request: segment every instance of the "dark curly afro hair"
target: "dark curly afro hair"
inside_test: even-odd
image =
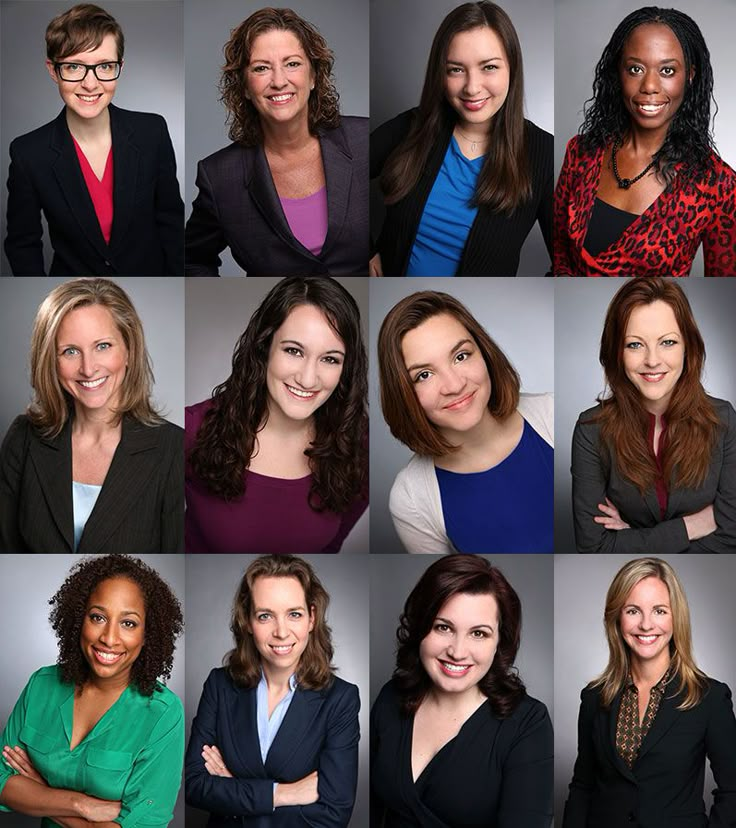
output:
[[[173,592],[156,571],[138,558],[120,554],[83,559],[73,566],[65,581],[49,602],[52,608],[49,619],[59,642],[58,664],[63,681],[80,686],[89,678],[89,667],[80,647],[80,636],[90,595],[100,582],[113,578],[125,578],[136,584],[143,594],[146,614],[145,623],[145,643],[131,670],[131,681],[143,695],[151,696],[156,688],[157,678],[168,679],[171,673],[176,639],[182,634],[184,623],[180,604]]]

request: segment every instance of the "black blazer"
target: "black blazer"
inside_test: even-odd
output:
[[[186,276],[219,276],[220,254],[227,246],[239,266],[250,276],[328,275],[367,276],[369,252],[368,201],[368,128],[366,118],[342,116],[339,127],[319,133],[328,199],[328,230],[322,251],[316,257],[294,237],[284,214],[262,146],[247,148],[234,143],[199,162],[196,183],[199,191],[186,227]]]
[[[480,208],[472,226],[455,276],[515,276],[518,270],[521,247],[537,220],[551,257],[554,176],[553,167],[553,136],[529,121],[525,121],[528,154],[532,181],[532,198],[509,217],[485,207]],[[453,124],[446,123],[430,152],[427,163],[414,189],[402,200],[387,207],[377,246],[381,259],[384,276],[405,276],[425,205],[440,169],[452,135]],[[386,160],[405,138],[418,111],[414,109],[403,113],[379,127],[370,135],[371,179],[380,176]]]
[[[104,553],[166,553],[183,552],[183,429],[168,422],[151,428],[125,415],[122,425],[122,435],[98,498],[86,524],[77,551],[81,554]],[[0,553],[70,553],[74,551],[72,483],[71,416],[57,437],[46,439],[39,434],[24,414],[11,424],[0,451]]]
[[[725,828],[736,825],[736,728],[730,690],[725,684],[711,679],[704,699],[692,710],[676,710],[682,696],[666,693],[650,730],[642,743],[638,759],[631,771],[615,750],[615,731],[621,697],[619,692],[608,711],[601,707],[598,689],[582,690],[578,730],[578,753],[563,820],[563,828],[620,828],[624,826],[643,828]],[[709,818],[705,813],[703,794],[706,756],[710,761],[717,787]]]
[[[114,185],[114,214],[109,246],[104,240],[66,122],[65,110],[53,121],[13,141],[10,146],[11,161],[8,184],[6,253],[15,276],[46,276],[43,256],[41,212],[46,218],[54,254],[49,275],[64,277],[97,276],[183,276],[183,208],[176,175],[176,162],[166,123],[160,115],[128,111],[110,105]]]
[[[324,828],[346,828],[353,808],[357,781],[359,728],[358,715],[360,704],[357,687],[336,677],[328,689],[317,691],[297,689],[264,763],[261,757],[257,725],[257,690],[237,687],[223,667],[212,670],[204,685],[185,758],[185,799],[190,805],[210,812],[209,828],[229,828],[238,823],[243,828],[304,828],[309,825]],[[318,773],[318,801],[310,805],[273,808],[273,782],[296,782],[316,769]],[[205,768],[201,752],[204,745],[216,745],[234,779],[210,775]]]
[[[730,402],[710,397],[722,425],[717,438],[707,476],[703,484],[696,489],[670,489],[663,521],[655,490],[649,489],[643,498],[636,487],[619,473],[617,466],[601,443],[599,425],[590,421],[601,409],[597,406],[582,413],[575,427],[572,448],[572,482],[573,510],[577,551],[585,553],[610,553],[658,555],[682,552],[697,553],[736,553],[736,412]],[[692,541],[688,539],[683,516],[696,512],[713,503],[717,530],[704,538]],[[593,517],[601,514],[596,505],[604,502],[607,495],[631,529],[609,530],[594,522]]]

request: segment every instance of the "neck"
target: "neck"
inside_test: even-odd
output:
[[[654,660],[647,659],[646,661],[641,660],[632,655],[630,664],[631,674],[635,684],[639,687],[652,687],[659,681],[668,669],[670,662],[670,654],[666,651],[662,653],[661,657]]]
[[[487,142],[490,135],[490,131],[488,125],[478,125],[460,121],[456,124],[455,131],[462,137],[472,142],[481,143]]]
[[[427,701],[441,713],[450,717],[460,715],[465,718],[487,699],[476,684],[461,693],[451,692],[444,692],[433,685],[426,697]]]
[[[128,673],[107,679],[92,675],[87,679],[82,687],[82,690],[90,690],[94,693],[107,696],[114,696],[119,697],[124,691],[130,683],[130,676]]]
[[[75,405],[75,414],[72,429],[73,433],[97,440],[101,440],[109,435],[114,431],[120,432],[122,428],[122,420],[116,423],[114,418],[109,410],[91,411],[79,405]]]
[[[309,443],[313,437],[315,430],[314,415],[302,420],[287,417],[277,405],[268,405],[266,421],[258,431],[276,435],[285,440],[304,439]]]
[[[646,401],[643,406],[648,413],[654,415],[658,424],[661,424],[661,420],[667,410],[668,404],[668,400],[659,400],[657,401]]]
[[[462,432],[447,428],[442,429],[442,435],[453,445],[458,447],[451,455],[452,465],[462,467],[466,460],[471,460],[492,441],[499,427],[498,423],[486,408],[483,418],[473,428]]]
[[[655,153],[661,149],[667,134],[667,127],[657,130],[641,130],[632,125],[628,134],[624,139],[622,143],[622,148],[626,148],[636,156],[641,156],[647,160],[647,163]]]
[[[304,149],[312,142],[313,138],[309,131],[306,112],[304,117],[297,120],[281,124],[262,123],[264,138],[264,147],[266,151],[278,154],[292,154]]]
[[[284,694],[289,691],[290,687],[289,682],[294,671],[288,670],[277,670],[269,665],[263,664],[262,668],[266,683],[269,693],[280,694]]]
[[[90,143],[99,142],[108,139],[110,135],[110,119],[109,108],[106,107],[98,116],[92,119],[81,118],[75,113],[67,107],[66,112],[66,117],[67,125],[73,137],[80,143]]]

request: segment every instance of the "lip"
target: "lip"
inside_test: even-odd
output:
[[[659,634],[649,634],[645,635],[641,634],[633,634],[633,636],[640,645],[645,646],[650,646],[656,643],[659,637]],[[649,640],[642,640],[647,639]]]
[[[443,407],[446,410],[455,411],[459,411],[463,410],[469,406],[473,400],[476,394],[475,390],[461,398]]]
[[[318,391],[306,391],[285,383],[284,385],[290,397],[291,397],[302,402],[307,402],[313,400],[317,395]]]
[[[280,93],[266,96],[266,98],[272,106],[282,106],[288,104],[297,94],[289,91],[288,93]]]
[[[469,111],[477,111],[481,110],[490,99],[490,96],[479,99],[470,99],[460,98],[461,103],[464,108]]]
[[[84,392],[94,392],[106,385],[106,381],[109,379],[109,375],[107,375],[93,380],[77,380],[76,383]],[[93,385],[85,385],[85,383],[97,383]]]
[[[642,380],[648,383],[658,383],[662,381],[666,376],[667,372],[642,372],[638,374],[642,379]]]
[[[275,645],[273,644],[269,645],[274,654],[278,656],[287,656],[292,652],[295,645],[293,643],[286,645]]]
[[[440,669],[443,674],[452,678],[461,678],[467,675],[470,670],[472,665],[459,663],[452,661],[441,659],[437,659]]]
[[[651,102],[653,101],[640,102],[634,101],[633,103],[636,111],[644,117],[655,117],[661,113],[667,106],[668,102]]]
[[[76,96],[80,102],[86,105],[91,106],[97,103],[102,97],[104,93],[97,93],[90,95],[84,95],[81,93],[76,93]],[[91,100],[85,100],[87,99],[93,99]]]
[[[93,646],[92,649],[96,662],[104,666],[110,666],[118,663],[124,655],[124,652],[117,652],[108,650],[104,650]]]

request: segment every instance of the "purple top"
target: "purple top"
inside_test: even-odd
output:
[[[236,500],[227,502],[212,494],[195,478],[187,464],[185,483],[186,502],[185,527],[186,553],[248,553],[259,554],[280,553],[301,554],[338,552],[344,540],[367,507],[367,497],[357,498],[345,513],[339,514],[330,511],[316,512],[308,505],[308,496],[311,486],[312,475],[297,479],[283,479],[270,477],[246,470],[246,490],[244,495]],[[207,400],[185,409],[185,450],[187,454],[193,448],[196,436],[211,401]]]
[[[328,220],[327,189],[324,187],[316,192],[304,198],[299,199],[279,198],[286,219],[295,238],[315,256],[320,254],[327,234]]]

